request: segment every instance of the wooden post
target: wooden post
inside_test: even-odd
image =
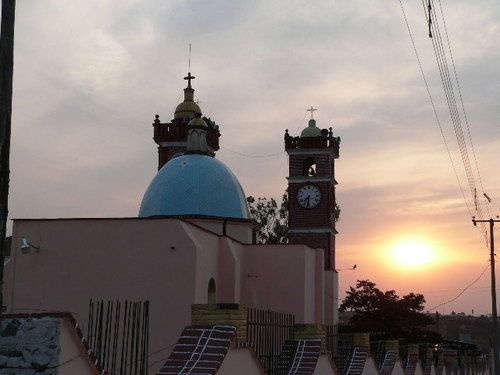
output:
[[[12,104],[13,60],[14,32],[15,10],[15,0],[2,0],[1,30],[0,41],[0,314],[2,313],[3,307],[3,282],[4,260],[6,237],[6,228],[8,213],[8,202],[9,182],[10,166],[9,168],[10,150],[11,124]]]

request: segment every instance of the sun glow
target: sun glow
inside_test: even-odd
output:
[[[410,267],[421,267],[432,264],[436,261],[436,254],[431,245],[419,240],[407,241],[397,243],[392,252],[393,259],[399,266]]]

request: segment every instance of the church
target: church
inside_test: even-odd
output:
[[[145,191],[136,217],[102,218],[14,218],[10,251],[5,263],[4,290],[5,311],[0,322],[0,375],[8,374],[83,375],[89,374],[156,375],[194,374],[201,375],[438,375],[446,374],[482,375],[488,373],[487,361],[466,344],[456,343],[440,348],[426,344],[409,344],[397,340],[371,341],[368,333],[338,332],[338,274],[335,268],[336,204],[335,160],[339,158],[340,138],[333,135],[332,129],[318,128],[311,106],[311,118],[298,137],[284,131],[284,148],[289,157],[287,184],[289,200],[288,243],[263,245],[259,240],[259,224],[252,219],[243,189],[237,178],[225,164],[216,158],[221,135],[219,125],[204,114],[194,97],[193,76],[188,72],[184,99],[176,108],[173,119],[163,123],[157,114],[152,125],[158,152],[158,171]]]
[[[95,321],[94,301],[120,301],[146,301],[149,330],[147,355],[151,373],[158,371],[184,329],[213,310],[230,311],[267,311],[293,318],[293,324],[305,327],[335,327],[338,313],[338,275],[335,269],[335,187],[335,161],[339,156],[340,138],[334,136],[331,129],[319,129],[313,115],[299,137],[293,137],[284,128],[284,147],[289,157],[288,193],[289,197],[289,241],[285,244],[259,244],[258,225],[250,216],[245,194],[237,178],[225,164],[216,158],[222,131],[215,121],[205,115],[194,98],[193,77],[190,72],[185,79],[184,100],[178,105],[170,122],[162,122],[157,114],[153,122],[154,140],[158,147],[158,172],[145,191],[137,217],[103,218],[14,218],[11,255],[5,268],[4,299],[8,314],[30,314],[48,312],[70,312],[82,330],[90,335]],[[203,306],[209,309],[203,314]]]

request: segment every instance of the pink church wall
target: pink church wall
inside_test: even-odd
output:
[[[217,274],[208,270],[213,264],[199,265],[196,246],[203,246],[203,241],[211,244],[210,235],[184,222],[171,219],[153,220],[129,219],[91,220],[57,220],[15,221],[13,237],[13,256],[9,266],[9,278],[5,280],[5,297],[9,312],[72,311],[79,322],[85,327],[88,314],[88,304],[90,299],[150,300],[150,351],[154,352],[168,346],[176,341],[183,327],[190,324],[190,307],[193,302],[207,303],[206,291],[209,279]],[[23,236],[41,249],[39,253],[21,254],[20,243]],[[149,362],[168,356],[168,350],[151,357]],[[196,279],[196,264],[204,269]]]
[[[323,285],[314,285],[316,273],[324,271],[318,269],[317,257],[323,256],[323,250],[312,249],[304,245],[248,245],[243,248],[244,253],[241,276],[242,280],[242,290],[241,303],[283,312],[294,313],[298,323],[316,323],[316,312],[318,308],[322,311],[323,306],[322,301],[316,301],[315,288],[323,288]]]
[[[228,237],[247,244],[252,244],[252,239],[253,225],[247,222],[227,221],[226,224],[226,234]],[[207,219],[187,219],[187,221],[191,222],[208,230],[219,235],[223,235],[223,220]]]
[[[217,299],[218,303],[239,303],[241,300],[241,264],[240,255],[242,251],[242,246],[236,242],[232,241],[227,238],[221,237],[219,240],[219,252],[218,259],[219,263],[218,276],[219,283],[218,284]]]
[[[216,286],[220,284],[217,276],[218,264],[218,256],[219,250],[218,248],[219,238],[211,233],[207,231],[185,223],[184,228],[185,232],[196,247],[196,261],[194,270],[197,271],[194,273],[195,281],[195,297],[192,303],[203,304],[207,303],[208,287],[210,279],[214,279]],[[193,263],[190,267],[193,268]]]
[[[339,298],[338,293],[338,272],[334,270],[330,271],[325,271],[324,276],[324,307],[325,321],[329,324],[338,324],[338,302]]]

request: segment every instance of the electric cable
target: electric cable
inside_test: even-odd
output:
[[[431,24],[429,18],[431,14],[427,15],[424,0],[421,1],[426,19],[434,31],[434,37],[432,37],[433,47],[445,95],[453,125],[466,175],[468,184],[472,195],[477,216],[482,217],[481,202],[477,200],[477,190],[475,187],[474,174],[473,174],[462,129],[454,95],[446,59],[444,52],[439,25],[437,20]],[[447,150],[449,158],[462,194],[463,199],[469,213],[472,217],[472,211],[469,205],[456,168],[440,121],[434,103],[418,52],[411,30],[402,1],[399,1],[405,23],[408,31],[413,48],[427,91],[443,141]],[[487,247],[488,245],[488,238],[486,229],[484,222],[479,229],[483,236]]]
[[[446,301],[435,306],[427,310],[428,313],[440,307],[450,303],[453,302],[459,298],[471,287],[480,280],[487,270],[489,269],[490,265],[488,264],[485,268],[479,275],[476,279],[469,284],[456,296],[450,300]]]
[[[480,219],[483,219],[483,215],[481,201],[478,200],[474,174],[472,168],[464,135],[460,113],[459,113],[453,85],[448,65],[448,60],[445,51],[438,19],[434,7],[432,10],[435,21],[431,24],[434,32],[432,43],[443,87],[455,134],[457,140],[469,187],[474,203],[476,212]],[[487,247],[488,241],[487,231],[483,222],[481,228],[485,241]],[[427,17],[427,12],[425,12],[425,5],[424,0],[422,0],[422,5],[424,9],[425,16]]]
[[[456,179],[458,184],[466,207],[470,215],[473,216],[465,195],[465,193],[452,157],[443,129],[431,92],[423,67],[421,60],[419,56],[413,36],[406,14],[402,1],[403,0],[399,0],[403,16],[409,35],[409,37],[413,47],[413,51],[415,55],[426,89],[433,111],[435,119],[441,135],[442,140],[444,144]]]
[[[245,157],[254,158],[262,158],[273,157],[284,154],[285,152],[286,151],[282,151],[275,153],[267,154],[263,154],[259,155],[242,153],[234,150],[225,146],[220,146],[220,148],[228,151],[234,154]],[[295,136],[298,131],[303,124],[304,121],[307,114],[307,110],[306,112],[305,110],[303,118],[301,119],[299,124],[293,134]]]
[[[293,136],[295,136],[300,128],[302,125],[303,127],[303,123],[307,114],[307,109],[304,113],[304,115],[299,124],[295,130],[293,134]]]
[[[224,146],[220,146],[220,148],[228,151],[235,154],[246,157],[255,158],[261,158],[274,157],[280,155],[281,155],[286,151],[281,151],[276,153],[270,154],[257,155],[247,154],[236,151]]]
[[[457,91],[458,91],[465,122],[471,148],[478,177],[483,195],[484,195],[485,191],[483,184],[482,177],[480,171],[474,146],[471,133],[467,114],[465,108],[461,87],[458,76],[455,63],[450,41],[447,27],[445,19],[444,12],[441,0],[439,0],[440,11],[445,33],[446,39],[451,60],[455,79],[457,86]],[[489,218],[491,215],[488,206],[486,206],[488,212]]]

